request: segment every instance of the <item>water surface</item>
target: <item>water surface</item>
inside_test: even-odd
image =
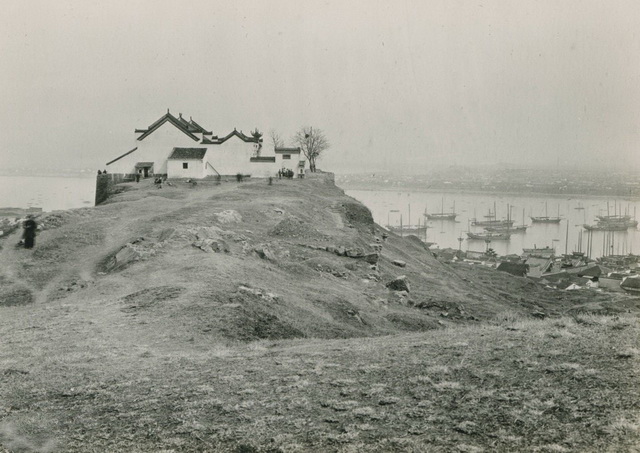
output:
[[[640,215],[640,202],[627,200],[608,200],[604,198],[587,197],[539,196],[478,194],[460,194],[428,192],[347,190],[346,193],[360,201],[370,209],[376,222],[381,225],[399,225],[402,216],[403,225],[423,223],[425,209],[430,213],[443,211],[450,212],[455,202],[455,210],[458,214],[456,222],[444,221],[429,221],[426,238],[440,247],[460,248],[466,250],[483,251],[487,246],[483,240],[467,240],[466,231],[482,232],[482,228],[471,227],[470,223],[473,218],[481,219],[496,207],[498,220],[508,217],[507,206],[511,205],[511,217],[518,226],[524,221],[529,227],[525,234],[512,234],[510,241],[493,241],[488,245],[500,254],[521,254],[523,248],[553,246],[557,253],[587,250],[587,232],[583,230],[582,225],[595,223],[595,215],[607,215],[607,202],[609,202],[608,213],[613,215],[614,211]],[[640,231],[631,229],[624,232],[593,232],[591,254],[594,257],[610,254],[640,253]],[[544,216],[545,212],[554,217],[559,214],[562,219],[560,224],[532,224],[529,216]],[[584,231],[580,244],[579,231]]]
[[[19,208],[38,207],[45,211],[62,210],[82,207],[93,206],[95,199],[95,179],[90,177],[53,177],[31,176],[0,176],[0,207],[15,207]]]

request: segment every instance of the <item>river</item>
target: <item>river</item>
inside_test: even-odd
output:
[[[487,246],[484,241],[467,239],[466,231],[483,231],[469,224],[474,217],[480,220],[496,207],[498,219],[507,218],[508,205],[512,206],[511,217],[517,225],[521,225],[524,217],[525,224],[530,225],[525,233],[513,234],[508,241],[493,241],[488,245],[501,255],[522,254],[522,248],[553,246],[558,254],[580,250],[587,251],[587,232],[582,229],[582,224],[595,224],[595,215],[607,215],[607,201],[609,213],[613,215],[615,210],[635,216],[636,211],[640,216],[640,202],[628,200],[608,200],[604,198],[591,197],[501,195],[489,194],[460,194],[429,192],[396,191],[345,190],[347,194],[358,200],[370,209],[377,224],[399,226],[402,215],[402,225],[424,223],[423,212],[436,213],[443,211],[451,212],[455,202],[456,221],[428,221],[426,240],[442,248],[449,247],[462,250],[483,251]],[[593,232],[592,239],[591,256],[595,258],[607,254],[640,253],[640,232],[636,228],[621,232]],[[544,216],[546,211],[551,218],[559,214],[562,219],[560,224],[532,224],[530,216]],[[579,240],[581,231],[583,231],[581,246]]]
[[[37,176],[0,176],[0,207],[14,207],[19,208],[38,207],[47,212],[51,211],[93,206],[95,199],[95,177],[61,177],[53,176],[49,177]]]

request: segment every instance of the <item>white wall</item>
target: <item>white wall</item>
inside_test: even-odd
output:
[[[283,168],[291,170],[297,175],[298,173],[298,164],[301,159],[300,156],[303,154],[299,153],[290,153],[291,159],[283,159],[283,153],[276,153],[276,166],[277,170]]]
[[[135,173],[135,164],[138,162],[154,162],[154,166],[153,170],[155,174],[167,174],[167,160],[174,147],[207,147],[192,139],[169,122],[165,122],[163,125],[141,141],[135,140],[131,148],[138,147],[136,151],[108,166],[107,170],[112,173]],[[118,156],[112,156],[110,160]],[[127,151],[123,150],[122,154]]]
[[[197,159],[172,159],[167,161],[167,178],[194,178],[199,179],[205,176],[205,161]],[[183,169],[183,163],[188,163],[188,169]]]
[[[278,168],[275,162],[250,162],[251,157],[255,155],[257,144],[250,142],[245,142],[239,138],[234,136],[221,145],[211,145],[206,155],[209,162],[219,174],[225,176],[238,174],[249,175],[253,177],[262,177],[275,176]],[[265,156],[264,152],[261,152],[261,156]]]
[[[219,174],[224,176],[235,175],[239,173],[253,177],[263,177],[276,176],[277,172],[283,165],[281,155],[275,155],[276,162],[251,162],[250,160],[255,154],[257,144],[252,142],[245,142],[241,139],[234,136],[221,145],[204,145],[192,139],[167,121],[159,128],[141,141],[135,140],[131,147],[139,147],[136,151],[106,167],[110,173],[120,173],[131,174],[135,173],[135,163],[140,162],[154,162],[154,174],[166,174],[170,177],[201,178],[206,176]],[[174,147],[195,148],[207,148],[207,152],[197,175],[192,172],[191,163],[188,170],[182,170],[182,161],[167,161]],[[286,168],[290,168],[296,173],[300,154],[291,154],[291,160],[285,160]],[[274,156],[273,152],[269,153],[263,146],[261,156]],[[206,165],[207,160],[216,171]],[[118,155],[111,157],[110,161]]]

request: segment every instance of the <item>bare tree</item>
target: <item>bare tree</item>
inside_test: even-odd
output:
[[[320,158],[324,150],[328,149],[330,145],[323,131],[319,129],[315,129],[311,127],[302,127],[295,135],[293,139],[294,143],[301,148],[302,151],[308,160],[311,172],[316,172],[316,160]]]
[[[276,148],[280,148],[284,147],[284,141],[278,132],[274,129],[273,128],[270,132],[270,136],[274,149]]]

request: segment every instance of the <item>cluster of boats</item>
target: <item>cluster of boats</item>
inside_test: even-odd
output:
[[[496,206],[494,202],[493,212],[490,208],[489,213],[482,219],[475,218],[470,221],[468,230],[466,234],[469,240],[481,240],[486,242],[497,241],[508,241],[513,234],[525,233],[530,225],[525,225],[525,211],[522,212],[522,224],[516,225],[511,216],[512,206],[507,206],[507,219],[498,219],[496,213]],[[427,225],[427,221],[455,222],[458,215],[455,211],[455,201],[451,211],[444,211],[444,198],[441,211],[429,213],[425,208],[424,216],[424,222],[419,218],[417,225],[402,225],[402,216],[400,216],[400,226],[386,225],[389,230],[403,234],[412,234],[424,237],[426,242]],[[607,215],[596,215],[596,223],[592,225],[584,224],[584,229],[588,231],[624,231],[638,226],[638,221],[630,216],[614,211],[615,215],[609,215],[609,207],[607,204]],[[545,202],[545,216],[529,216],[532,224],[560,224],[562,220],[559,207],[557,216],[550,216]],[[471,231],[472,227],[480,228],[484,231]],[[574,209],[585,209],[580,206]],[[567,237],[569,226],[567,223]],[[462,242],[462,236],[458,240]]]
[[[466,233],[469,239],[489,241],[498,240],[509,240],[512,234],[521,233],[525,233],[529,225],[525,225],[524,220],[524,210],[523,213],[522,225],[513,225],[515,224],[510,215],[512,207],[508,205],[507,212],[508,212],[507,219],[497,219],[496,214],[496,208],[494,203],[494,208],[493,213],[489,210],[489,214],[485,216],[485,220],[478,220],[476,219],[470,222],[471,226],[484,228],[484,232],[468,232]]]

